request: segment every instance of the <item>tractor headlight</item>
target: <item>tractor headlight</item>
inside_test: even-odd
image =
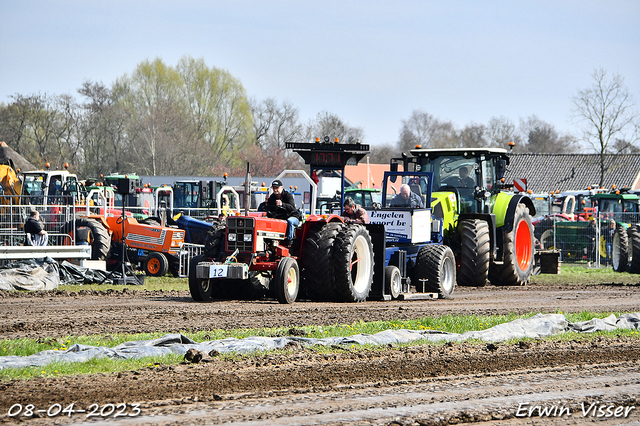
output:
[[[228,236],[228,241],[235,242],[237,241],[237,235],[234,233],[229,233]]]
[[[251,242],[252,240],[252,234],[244,234],[243,237],[244,242]]]

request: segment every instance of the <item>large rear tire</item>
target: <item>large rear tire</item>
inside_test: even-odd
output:
[[[486,221],[476,219],[466,220],[462,220],[460,225],[461,233],[460,269],[457,275],[458,286],[470,286],[481,287],[485,286],[488,278],[490,259],[490,252],[491,248],[490,244],[489,227]]]
[[[282,304],[290,304],[296,301],[300,285],[300,275],[298,265],[295,259],[288,257],[284,257],[279,262],[274,275],[273,282],[277,299]]]
[[[627,272],[636,274],[640,273],[640,228],[636,225],[632,225],[634,226],[629,227],[627,231],[629,248],[630,257]]]
[[[61,229],[61,233],[73,235],[78,227],[86,227],[90,229],[93,237],[93,241],[91,245],[91,260],[105,260],[108,258],[111,246],[111,238],[107,229],[98,220],[85,217],[76,217],[75,222],[71,221],[64,224]]]
[[[366,300],[371,289],[373,278],[374,257],[372,241],[368,231],[363,225],[349,225],[344,227],[336,239],[333,257],[335,288],[338,301],[345,302],[361,302]]]
[[[445,299],[450,299],[456,285],[456,263],[454,255],[452,251],[448,246],[431,244],[424,246],[419,250],[414,271],[414,281],[417,288],[421,279],[426,279],[425,291],[429,292],[438,293],[439,297]]]
[[[611,257],[613,269],[616,272],[624,272],[628,269],[629,263],[629,240],[627,230],[622,226],[618,224],[613,236]]]
[[[207,302],[212,300],[218,281],[217,279],[206,279],[196,278],[196,270],[197,264],[206,258],[202,255],[192,257],[190,265],[188,283],[189,281],[189,289],[192,297],[196,302],[205,301]]]
[[[533,229],[528,208],[523,204],[518,204],[514,214],[513,229],[504,235],[503,256],[503,260],[502,264],[492,263],[489,272],[489,279],[493,285],[509,286],[524,285],[528,283],[533,272],[534,258],[535,253]]]
[[[303,270],[303,286],[307,296],[313,300],[320,301],[335,300],[335,293],[332,258],[335,240],[338,234],[344,226],[343,223],[333,222],[327,224],[311,228],[308,237],[305,239],[302,252],[303,256],[302,260]]]

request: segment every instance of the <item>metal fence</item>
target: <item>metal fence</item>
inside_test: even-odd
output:
[[[74,245],[75,241],[63,228],[66,224],[74,221],[78,207],[71,205],[46,205],[30,204],[31,199],[27,196],[12,196],[11,199],[2,199],[6,204],[0,205],[0,245],[23,245],[25,240],[24,225],[32,210],[37,210],[40,215],[40,221],[43,227],[48,232],[48,245]],[[23,200],[15,202],[19,198]]]
[[[534,232],[538,249],[560,249],[560,260],[565,263],[584,264],[588,266],[611,266],[611,255],[613,235],[617,223],[635,224],[637,213],[602,213],[597,212],[592,220],[569,220],[560,216],[547,217],[535,223]]]

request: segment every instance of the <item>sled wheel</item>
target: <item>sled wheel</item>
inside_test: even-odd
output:
[[[150,276],[159,277],[165,276],[168,271],[169,267],[168,260],[164,254],[155,252],[149,254],[145,264],[145,273]]]
[[[374,264],[373,249],[370,234],[363,225],[349,225],[344,227],[342,231],[336,238],[333,256],[335,287],[339,302],[360,302],[366,300],[370,292],[373,278],[373,268]]]
[[[431,292],[438,293],[439,297],[445,299],[450,299],[456,285],[456,262],[452,251],[448,246],[431,244],[424,246],[419,250],[416,261],[416,266],[414,272],[414,277],[416,289],[421,289],[420,281],[426,279],[425,292]]]
[[[299,268],[296,260],[290,257],[283,257],[280,261],[275,272],[273,282],[277,299],[282,304],[290,304],[296,301],[300,285],[300,279]]]
[[[460,225],[461,233],[461,241],[460,268],[457,275],[458,285],[467,286],[483,287],[487,283],[490,260],[490,246],[489,227],[487,222],[482,220],[472,219],[474,220],[462,220]]]
[[[397,299],[402,292],[402,277],[399,269],[395,266],[390,265],[390,266],[385,267],[385,282],[391,295],[392,299]]]

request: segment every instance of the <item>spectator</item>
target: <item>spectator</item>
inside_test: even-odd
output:
[[[299,223],[301,216],[295,205],[295,200],[292,194],[285,190],[284,189],[281,181],[277,179],[273,181],[271,185],[273,192],[267,201],[268,216],[286,220],[287,222],[286,236],[282,245],[289,246],[294,237],[294,232],[295,228]]]
[[[606,255],[605,262],[605,267],[612,263],[611,253],[612,255],[612,243],[616,228],[616,224],[615,220],[609,220],[609,226],[604,234],[605,242]]]
[[[346,197],[344,203],[344,210],[342,214],[345,223],[365,224],[369,223],[369,218],[366,210],[359,205],[356,204],[354,200],[350,197]]]
[[[76,245],[91,245],[93,241],[92,231],[86,226],[80,226],[76,228],[75,236],[76,238]]]
[[[48,238],[47,233],[42,227],[40,221],[40,216],[38,211],[34,210],[30,212],[30,215],[25,222],[24,226],[25,236],[25,245],[32,246],[46,246]]]
[[[403,207],[420,208],[424,208],[423,202],[419,195],[413,192],[407,184],[402,184],[400,187],[400,193],[395,196],[392,200],[390,204],[391,207]]]
[[[595,261],[596,255],[596,239],[597,231],[596,226],[595,219],[592,215],[588,220],[588,225],[585,231],[585,233],[587,240],[587,259],[590,267],[591,266],[591,262]]]

